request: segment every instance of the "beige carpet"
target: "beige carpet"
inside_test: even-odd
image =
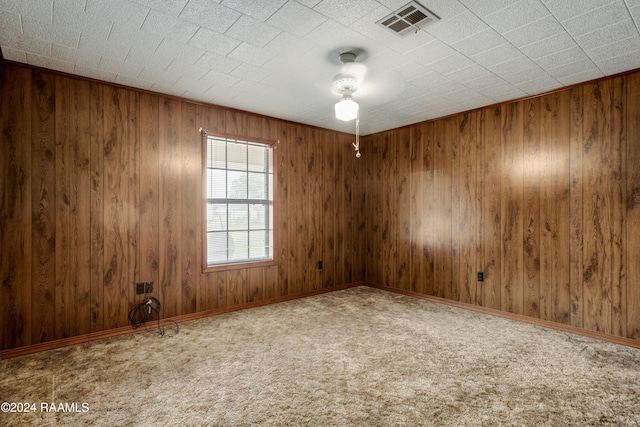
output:
[[[165,337],[151,331],[0,361],[0,402],[37,403],[36,413],[0,413],[0,425],[209,426],[419,426],[640,426],[640,350],[573,335],[365,287],[360,287],[181,324],[177,335],[168,327]],[[55,405],[71,412],[42,412],[41,402]]]

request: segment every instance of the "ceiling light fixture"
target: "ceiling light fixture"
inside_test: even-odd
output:
[[[335,114],[337,119],[344,121],[350,121],[356,119],[359,109],[358,103],[354,101],[350,95],[345,94],[340,101],[335,104]]]
[[[353,72],[358,67],[353,67],[357,56],[354,52],[343,52],[338,57],[343,66],[343,72],[335,76],[333,82],[334,93],[341,94],[341,99],[334,105],[335,115],[337,119],[347,122],[356,119],[356,140],[353,144],[355,149],[357,158],[361,157],[359,149],[359,105],[352,97],[353,93],[359,90],[361,81],[358,78],[358,74]]]

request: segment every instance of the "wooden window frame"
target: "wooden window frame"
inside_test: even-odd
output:
[[[202,190],[202,211],[203,215],[202,228],[202,252],[203,258],[202,265],[204,273],[210,273],[231,270],[272,266],[277,264],[276,258],[277,228],[276,212],[277,188],[276,182],[277,172],[277,163],[275,159],[275,151],[278,141],[276,141],[242,135],[237,135],[211,131],[200,129],[202,141],[202,181],[203,185]],[[208,265],[207,210],[207,166],[208,136],[220,138],[243,141],[267,145],[272,151],[272,177],[271,212],[273,224],[272,235],[273,240],[272,247],[271,259],[251,261],[229,262],[224,264]]]

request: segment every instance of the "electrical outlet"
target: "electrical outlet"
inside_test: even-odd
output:
[[[318,261],[317,264],[318,269],[321,270],[322,270],[323,266],[323,262],[322,261]]]
[[[478,272],[477,275],[477,281],[479,282],[483,282],[484,280],[484,273],[482,272]]]
[[[145,292],[145,283],[139,282],[140,283],[135,283],[136,289],[136,293],[137,295],[144,294]]]
[[[145,285],[145,293],[152,293],[153,291],[153,282],[146,282]]]

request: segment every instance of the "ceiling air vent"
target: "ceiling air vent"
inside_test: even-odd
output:
[[[416,32],[426,26],[439,20],[439,17],[414,0],[378,21],[377,24],[402,37],[408,34]]]

